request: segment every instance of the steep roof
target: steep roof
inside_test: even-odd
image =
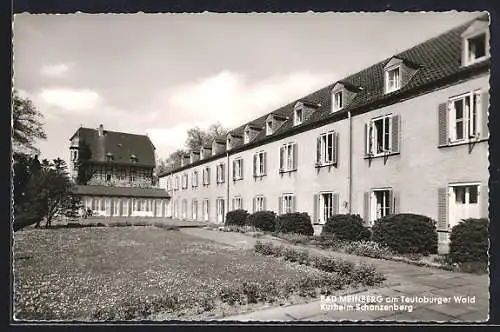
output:
[[[151,188],[129,187],[100,186],[100,185],[75,185],[72,189],[72,193],[76,195],[104,196],[123,197],[148,198],[168,198],[170,197],[167,193],[164,188]]]
[[[78,134],[80,147],[84,144],[88,144],[91,154],[89,162],[130,165],[149,167],[155,167],[155,149],[149,137],[145,135],[139,135],[127,133],[104,130],[104,135],[99,137],[99,130],[90,128],[81,127],[77,131],[74,136]],[[110,153],[113,157],[111,161],[106,161],[106,155]],[[134,164],[131,160],[132,155],[136,156],[137,160]]]
[[[285,135],[288,131],[292,134],[293,125],[292,121],[295,104],[299,101],[320,105],[308,119],[296,127],[303,127],[323,123],[349,111],[358,111],[366,108],[370,105],[401,97],[419,93],[427,86],[438,83],[447,78],[485,70],[489,69],[490,59],[480,63],[465,67],[461,66],[462,44],[461,34],[477,19],[488,19],[488,15],[486,14],[441,34],[398,54],[393,55],[388,58],[358,72],[346,77],[308,95],[297,99],[285,105],[243,125],[228,133],[241,133],[247,124],[264,127],[266,118],[271,114],[284,118],[289,118],[271,135],[267,136],[265,132],[261,131],[250,144],[254,146],[273,137]],[[384,67],[394,57],[401,59],[405,63],[418,69],[409,82],[400,89],[391,93],[384,93]],[[358,91],[351,103],[335,114],[331,114],[331,90],[338,82]],[[221,154],[216,154],[212,159],[216,158]],[[178,170],[191,166],[180,167]]]

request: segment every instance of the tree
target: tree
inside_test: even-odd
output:
[[[43,115],[39,112],[33,104],[30,99],[20,97],[16,91],[14,91],[13,96],[12,128],[13,150],[17,153],[25,152],[32,153],[39,153],[38,149],[34,147],[34,144],[37,139],[46,139],[46,135],[43,129],[43,125],[41,121],[43,119]]]
[[[90,180],[95,172],[91,164],[88,163],[92,156],[90,147],[88,143],[84,141],[79,142],[79,147],[77,163],[77,176],[76,183],[80,185],[86,185]]]
[[[185,144],[188,150],[199,150],[202,146],[206,144],[210,144],[215,137],[227,134],[227,130],[218,122],[209,126],[208,130],[204,130],[196,126],[187,131],[188,136]]]

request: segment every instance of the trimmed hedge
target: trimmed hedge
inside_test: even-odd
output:
[[[462,221],[453,227],[450,235],[449,256],[452,261],[457,263],[472,262],[488,262],[488,221],[485,217],[480,219],[467,219]]]
[[[397,253],[403,254],[412,253],[420,253],[425,255],[437,253],[438,235],[434,221],[426,216],[414,214],[397,214],[384,217],[376,221],[372,229],[372,240],[390,248]]]
[[[276,214],[272,211],[260,211],[252,214],[248,215],[246,222],[247,225],[253,226],[257,229],[264,231],[274,232],[276,227]]]
[[[310,217],[307,213],[289,213],[278,216],[276,223],[276,227],[275,231],[283,233],[294,233],[308,235],[313,235],[314,231],[312,225]]]
[[[358,215],[348,214],[338,214],[330,217],[327,221],[323,227],[321,235],[333,234],[335,238],[340,240],[355,241],[365,241],[369,240],[371,236],[371,232],[367,227],[363,226],[364,223],[362,218]]]
[[[246,223],[247,218],[249,214],[246,210],[240,209],[239,209],[227,212],[226,217],[225,225],[231,225],[244,226]]]

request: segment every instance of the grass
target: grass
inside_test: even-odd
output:
[[[254,294],[256,289],[278,290],[276,297],[286,297],[294,292],[280,293],[284,289],[292,290],[309,278],[317,278],[317,270],[311,267],[281,262],[275,258],[258,255],[249,250],[242,250],[193,237],[181,232],[169,231],[155,227],[87,227],[89,228],[44,229],[27,230],[15,233],[14,256],[15,289],[14,308],[14,318],[25,320],[69,320],[144,319],[154,317],[165,319],[190,319],[205,314],[238,313],[237,305],[266,300]],[[226,297],[231,298],[232,306],[224,302]],[[234,294],[240,291],[244,294]]]

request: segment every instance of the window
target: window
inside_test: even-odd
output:
[[[395,67],[397,68],[391,69],[386,71],[385,78],[385,83],[386,93],[389,93],[397,90],[400,89],[400,67]]]
[[[239,158],[235,160],[233,160],[233,180],[239,180],[243,179],[243,159]]]
[[[133,155],[130,156],[130,160],[132,163],[136,163],[138,159],[137,160],[137,156]]]
[[[464,219],[473,218],[480,218],[479,201],[479,184],[456,184],[449,187],[449,208],[450,216],[449,223],[449,229]]]
[[[202,203],[203,216],[203,220],[206,221],[210,220],[209,219],[209,199],[204,199]]]
[[[465,39],[466,64],[472,64],[481,61],[485,59],[489,56],[489,52],[488,37],[486,33],[481,33],[474,36]]]
[[[399,153],[399,115],[387,115],[385,116],[373,119],[367,124],[366,133],[367,140],[366,144],[367,148],[367,154],[371,156],[376,156],[385,155],[391,153]]]
[[[181,213],[181,217],[185,219],[186,217],[187,219],[187,201],[188,200],[184,199],[182,201]]]
[[[250,134],[249,130],[245,130],[244,133],[244,144],[246,144],[250,142]]]
[[[207,187],[210,183],[210,169],[211,168],[207,167],[203,170],[203,185],[207,185]]]
[[[178,202],[177,200],[173,202],[173,212],[174,218],[178,218],[179,216]]]
[[[111,181],[112,175],[110,174],[106,174],[106,181],[109,182]]]
[[[232,138],[228,137],[226,143],[226,149],[229,150],[231,149],[231,139]]]
[[[371,198],[371,209],[370,221],[373,222],[376,220],[386,216],[392,213],[393,197],[392,190],[388,189],[378,189],[372,191]]]
[[[241,197],[234,197],[232,201],[232,209],[235,210],[242,209],[243,207],[243,201]]]
[[[130,182],[135,182],[137,177],[137,173],[136,170],[131,170],[130,173]]]
[[[78,157],[78,152],[76,150],[72,150],[71,153],[71,160],[73,161],[77,161]]]
[[[267,156],[266,152],[262,151],[255,154],[254,153],[253,166],[253,173],[255,177],[259,176],[263,176],[266,175],[266,162]]]
[[[475,91],[450,99],[449,104],[449,142],[456,142],[465,141],[472,138],[476,138],[479,134],[480,112],[481,95],[479,91]]]
[[[297,169],[297,144],[295,143],[287,143],[280,147],[280,172],[284,172],[293,171]]]
[[[224,222],[225,212],[225,203],[223,198],[217,198],[216,201],[216,209],[217,223],[222,223]]]
[[[197,220],[198,216],[197,214],[198,210],[198,202],[197,200],[193,200],[192,203],[192,220]]]
[[[198,173],[197,171],[193,171],[192,178],[192,187],[197,187],[198,185]]]
[[[303,121],[303,111],[302,107],[299,107],[294,110],[294,125],[298,125],[302,123]]]
[[[270,135],[272,134],[272,130],[273,124],[272,120],[270,120],[266,122],[266,135]]]
[[[216,168],[216,175],[217,183],[224,183],[225,179],[224,170],[225,169],[224,164],[218,164]]]
[[[296,211],[296,200],[294,195],[292,194],[285,194],[281,196],[280,195],[279,204],[279,214],[281,214],[292,213]]]
[[[106,156],[106,161],[108,161],[108,162],[113,160],[113,155],[111,153],[107,153]]]
[[[265,211],[265,197],[263,196],[256,196],[254,199],[253,212]]]
[[[319,223],[323,224],[333,215],[338,213],[338,195],[330,192],[325,193],[319,193],[318,209],[317,211],[318,215],[318,219]]]
[[[179,188],[179,176],[176,176],[175,179],[174,186],[174,190],[178,190]]]
[[[341,91],[339,91],[334,93],[334,99],[333,106],[334,106],[333,110],[335,111],[339,110],[343,108],[343,92]]]
[[[317,166],[329,165],[333,164],[337,162],[337,155],[336,157],[337,149],[337,136],[335,132],[331,132],[322,134],[318,137],[317,142]]]
[[[188,185],[188,174],[183,174],[182,177],[182,189],[187,189]]]

